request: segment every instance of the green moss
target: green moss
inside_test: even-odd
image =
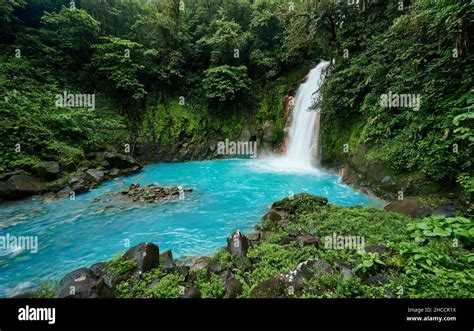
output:
[[[136,266],[136,262],[134,260],[128,259],[123,258],[121,255],[118,255],[108,263],[107,264],[104,268],[104,273],[111,275],[122,275],[129,271],[133,270]]]

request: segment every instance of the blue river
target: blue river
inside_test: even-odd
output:
[[[239,229],[245,233],[251,231],[272,202],[294,194],[305,192],[327,197],[331,203],[346,206],[383,206],[381,202],[340,183],[340,176],[314,168],[303,171],[279,167],[278,161],[230,159],[213,161],[156,164],[148,165],[138,174],[105,182],[92,191],[76,196],[75,200],[65,199],[49,201],[37,197],[17,202],[7,203],[0,206],[0,236],[35,236],[38,241],[37,253],[27,249],[0,250],[0,297],[6,297],[37,287],[42,283],[61,279],[65,274],[80,267],[107,260],[126,250],[128,245],[132,246],[145,241],[157,243],[161,250],[172,249],[174,257],[208,255],[226,244],[226,238],[232,231]],[[151,204],[126,202],[108,197],[135,182],[142,185],[155,184],[162,186],[180,186],[194,189],[180,200]]]

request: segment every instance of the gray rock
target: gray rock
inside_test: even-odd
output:
[[[220,273],[223,269],[223,268],[220,262],[216,261],[211,261],[208,266],[208,269],[210,273]]]
[[[176,266],[175,269],[176,273],[177,273],[182,276],[182,277],[186,279],[188,277],[190,269],[190,267],[181,265],[182,266]]]
[[[440,215],[446,217],[454,217],[456,216],[455,211],[456,213],[456,208],[454,204],[447,204],[440,206],[433,211],[432,215]]]
[[[42,180],[28,175],[19,174],[21,175],[13,175],[9,177],[6,181],[0,182],[0,197],[7,200],[11,200],[23,198],[37,194],[41,193],[45,188],[46,183]]]
[[[231,254],[238,257],[245,257],[249,247],[248,239],[238,230],[234,232],[227,238],[227,251]]]
[[[90,180],[96,183],[99,183],[103,181],[104,179],[105,174],[104,171],[99,170],[95,169],[88,169],[86,172],[86,174]]]
[[[189,299],[196,298],[201,298],[201,293],[199,289],[195,287],[191,287],[187,289],[186,289],[184,293],[179,297],[182,298]]]
[[[60,282],[58,290],[55,296],[57,298],[110,298],[114,297],[113,290],[106,286],[102,279],[96,279],[90,270],[86,268],[81,268],[66,275]]]
[[[190,270],[191,272],[195,272],[200,270],[208,268],[209,264],[212,262],[210,258],[208,257],[200,257],[202,258],[198,258],[193,265]]]
[[[341,271],[343,275],[343,282],[347,282],[353,275],[352,269],[346,266],[342,266],[341,269]]]
[[[280,298],[287,297],[287,293],[284,281],[280,277],[276,276],[277,277],[272,277],[265,280],[256,285],[251,291],[250,296],[252,298]]]
[[[301,263],[293,270],[287,274],[283,275],[283,279],[286,284],[292,293],[296,295],[300,295],[303,289],[305,282],[310,279],[319,277],[325,274],[333,274],[333,270],[330,264],[326,260],[322,259],[311,259]]]
[[[68,186],[70,187],[70,191],[74,191],[76,194],[85,192],[89,190],[90,183],[85,179],[81,176],[75,175],[70,178],[68,182]]]
[[[221,272],[219,276],[222,282],[226,282],[226,281],[234,278],[234,274],[230,271],[229,270],[225,270]]]
[[[171,250],[166,250],[160,254],[161,264],[161,270],[165,271],[166,272],[174,269],[176,266],[173,259],[172,252]]]
[[[47,162],[42,162],[34,167],[33,170],[38,177],[48,180],[52,180],[56,178],[60,171],[58,163],[53,161],[45,161]]]
[[[367,285],[372,286],[380,286],[388,283],[388,280],[384,274],[380,273],[374,275],[364,279],[363,282],[364,283]]]
[[[238,280],[234,279],[229,279],[231,280],[227,280],[224,285],[225,289],[226,292],[229,298],[235,298],[244,291],[243,290],[241,283]]]
[[[433,212],[429,206],[425,206],[419,203],[417,198],[413,197],[408,197],[402,200],[397,200],[391,203],[384,207],[385,210],[399,213],[407,215],[413,218],[417,218],[429,216]]]
[[[131,168],[138,167],[138,169],[141,169],[142,167],[138,162],[131,157],[129,156],[116,153],[112,152],[104,152],[103,155],[104,159],[109,163],[111,167],[113,167],[121,169],[127,169]]]

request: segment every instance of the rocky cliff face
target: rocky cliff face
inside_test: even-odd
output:
[[[369,147],[364,144],[359,144],[353,153],[342,153],[334,155],[323,148],[322,153],[322,164],[340,174],[344,183],[349,185],[366,193],[372,193],[380,197],[390,200],[395,200],[402,191],[404,196],[412,195],[424,195],[439,192],[441,189],[440,185],[421,173],[415,173],[403,174],[395,172],[384,160],[369,157]],[[341,152],[344,147],[341,146]]]

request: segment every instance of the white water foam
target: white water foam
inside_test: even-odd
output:
[[[285,155],[278,157],[271,156],[265,159],[269,162],[264,162],[260,167],[271,169],[275,171],[282,172],[321,173],[315,166],[318,162],[319,140],[320,116],[319,109],[315,110],[311,110],[311,106],[319,96],[319,90],[323,82],[324,72],[330,62],[322,61],[309,72],[307,80],[299,86],[296,94],[294,107],[292,111],[292,121],[290,129],[288,147]]]

